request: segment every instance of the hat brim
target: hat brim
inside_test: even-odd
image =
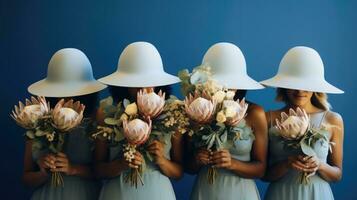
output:
[[[335,94],[340,94],[344,93],[344,91],[339,89],[331,84],[324,80],[309,80],[288,76],[279,74],[271,78],[260,82],[260,83],[266,86],[268,86],[278,88],[284,88],[289,89],[302,90],[314,92],[328,93]]]
[[[265,87],[250,77],[246,75],[244,76],[240,76],[236,74],[227,75],[227,74],[222,75],[218,74],[214,75],[211,77],[216,80],[225,87],[229,89],[248,90],[255,90],[262,89]]]
[[[169,74],[165,72],[162,72],[158,74],[132,74],[120,72],[117,71],[109,75],[99,79],[97,80],[107,85],[125,87],[153,87],[169,85],[174,84],[180,82],[180,79],[177,77]]]
[[[97,92],[102,90],[106,88],[107,86],[95,80],[86,82],[76,82],[58,83],[44,79],[33,84],[28,87],[28,92],[34,95],[40,96],[51,97],[71,97],[85,95]]]

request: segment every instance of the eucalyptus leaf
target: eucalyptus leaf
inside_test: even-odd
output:
[[[119,142],[125,139],[124,134],[123,136],[122,132],[120,132],[118,128],[114,127],[115,137],[114,135],[114,140],[115,142]]]
[[[30,139],[34,139],[35,137],[35,133],[31,130],[27,130],[29,131],[26,131],[25,135]]]
[[[313,156],[316,155],[316,154],[313,148],[307,144],[306,144],[304,140],[301,140],[300,144],[302,152],[307,155],[309,156]]]
[[[110,117],[106,118],[105,117],[104,122],[109,125],[113,125],[113,126],[118,124],[119,122],[120,121],[114,118],[108,118]]]

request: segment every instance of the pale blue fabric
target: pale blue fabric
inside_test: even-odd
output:
[[[100,187],[100,185],[97,181],[83,178],[76,176],[69,176],[62,174],[64,181],[64,187],[55,187],[51,186],[51,178],[43,185],[36,189],[33,194],[31,200],[62,200],[66,199],[71,200],[95,200],[98,198]],[[89,122],[82,125],[69,133],[64,147],[64,153],[68,156],[71,163],[74,164],[91,164],[92,160],[93,141],[91,141],[88,135]],[[39,151],[33,150],[33,157],[34,161],[38,161],[36,160],[47,151]]]
[[[162,174],[159,169],[157,165],[150,161],[151,160],[145,159],[146,167],[144,172],[142,176],[144,184],[143,186],[139,181],[137,188],[135,186],[131,186],[130,183],[125,182],[125,177],[129,172],[129,170],[124,172],[120,175],[116,177],[111,179],[105,180],[100,195],[99,199],[102,200],[123,199],[138,200],[175,200],[175,194],[171,183],[168,177]],[[123,155],[122,148],[120,144],[110,148],[110,160],[114,160],[119,158]],[[164,148],[166,158],[170,159],[171,139],[171,135],[166,134],[164,138],[165,147]]]
[[[329,183],[320,177],[318,173],[310,178],[310,184],[300,184],[299,179],[300,174],[298,171],[290,169],[288,173],[278,180],[271,183],[270,184],[267,190],[265,197],[266,200],[333,200],[334,198]],[[271,165],[277,162],[287,159],[288,156],[293,155],[298,153],[283,148],[283,145],[278,137],[272,133],[272,127],[269,130],[269,162]],[[314,149],[317,155],[321,162],[326,162],[329,150],[329,143],[324,140],[321,140],[316,142]],[[326,112],[317,113],[310,116],[311,124],[316,127],[320,126],[324,119]]]
[[[204,167],[200,169],[200,170],[196,178],[190,199],[194,200],[255,200],[260,199],[259,193],[254,180],[240,177],[232,172],[224,169],[218,169],[218,174],[213,184],[209,184],[207,178],[208,167]],[[254,137],[252,130],[242,122],[239,126],[242,126],[241,138],[234,140],[232,147],[228,149],[233,158],[242,161],[250,161],[251,157],[252,143],[253,145]]]

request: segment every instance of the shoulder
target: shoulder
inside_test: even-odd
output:
[[[265,112],[263,107],[257,104],[250,102],[249,103],[249,104],[247,112],[247,119],[250,121],[259,121],[263,120],[266,121],[266,119]]]
[[[265,117],[265,112],[263,107],[257,104],[250,102],[249,103],[248,110],[246,111],[250,114],[249,115],[258,116],[262,116],[264,115]]]
[[[336,126],[340,128],[343,128],[343,119],[341,115],[339,113],[331,111],[329,111],[326,113],[325,120],[326,122],[331,125]]]

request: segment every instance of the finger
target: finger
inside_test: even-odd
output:
[[[138,160],[134,160],[130,163],[136,166],[140,166],[142,163],[142,161]]]
[[[59,157],[66,158],[67,156],[67,155],[61,152],[57,153],[58,158]]]
[[[57,158],[55,163],[59,162],[62,163],[68,163],[68,159],[67,158],[59,157]]]
[[[53,162],[53,164],[56,160],[56,157],[54,155],[50,154],[48,154],[48,155],[44,157],[44,159],[50,161],[48,162]]]
[[[55,168],[56,166],[47,161],[44,161],[44,168]]]
[[[219,168],[224,168],[228,167],[228,163],[218,163],[220,164],[215,164],[214,167]]]
[[[60,167],[62,168],[56,168],[49,170],[52,172],[67,172],[68,170],[67,169],[69,168],[65,167]]]
[[[131,163],[130,163],[127,165],[131,168],[136,168],[137,170],[138,166]]]
[[[302,162],[298,160],[294,161],[293,163],[301,168],[307,168],[307,166]]]
[[[141,157],[141,153],[140,155],[136,155],[134,156],[134,160],[136,160],[142,162],[143,160],[142,155]]]
[[[51,157],[46,157],[43,159],[46,163],[47,161],[50,165],[54,165],[56,160],[57,159],[51,159]]]
[[[67,167],[68,165],[68,163],[64,162],[56,162],[55,167],[58,168]]]
[[[300,171],[304,171],[304,168],[301,167],[295,163],[292,163],[291,166],[293,169]]]

